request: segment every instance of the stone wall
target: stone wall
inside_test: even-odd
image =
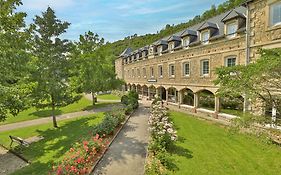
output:
[[[196,89],[195,91],[202,89],[215,88],[213,81],[216,79],[215,70],[217,68],[225,65],[225,59],[230,56],[235,56],[237,60],[237,64],[245,64],[245,35],[241,34],[234,38],[230,39],[226,38],[211,42],[206,45],[201,45],[185,49],[180,50],[173,53],[168,53],[148,59],[144,60],[137,61],[129,64],[124,64],[124,78],[127,83],[144,85],[144,84],[148,85],[161,86],[167,86],[178,87],[177,89],[186,87],[192,89]],[[201,76],[201,60],[208,59],[210,60],[210,72],[209,76]],[[183,63],[188,62],[190,63],[190,76],[186,78],[183,74]],[[175,64],[175,77],[169,77],[169,64]],[[159,64],[163,66],[163,78],[160,78],[158,74],[159,73],[158,68]],[[154,71],[154,77],[150,77],[150,68],[153,67]],[[147,77],[143,77],[143,68],[146,68],[146,73]],[[137,76],[137,69],[140,69],[141,76]],[[158,81],[151,83],[148,82],[153,79]],[[134,68],[135,76],[132,76],[132,71]],[[128,75],[128,69],[130,72]]]
[[[254,61],[260,57],[257,53],[259,48],[281,48],[281,25],[271,26],[270,23],[270,5],[281,0],[256,0],[248,4],[250,5],[249,6],[250,26],[250,48],[251,46],[250,54],[251,60]]]
[[[117,78],[122,79],[124,79],[124,69],[123,62],[122,58],[119,58],[115,60],[115,72],[117,76]]]

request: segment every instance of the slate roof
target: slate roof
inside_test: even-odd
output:
[[[242,18],[246,18],[246,16],[244,14],[240,13],[235,10],[233,10],[221,20],[223,21],[221,22],[226,22],[233,19],[240,17]]]
[[[188,29],[184,31],[183,32],[181,35],[181,37],[188,36],[189,35],[193,36],[197,36],[197,32],[193,30]]]
[[[197,30],[200,31],[201,31],[205,29],[211,28],[218,29],[218,27],[216,23],[212,23],[212,22],[207,21]]]
[[[165,37],[151,44],[152,45],[156,46],[163,45],[167,45],[169,40],[171,37],[176,38],[181,38],[188,35],[196,36],[190,43],[190,46],[192,46],[200,44],[200,37],[198,37],[197,31],[199,31],[207,27],[216,28],[217,30],[210,39],[210,40],[222,38],[224,37],[224,26],[225,24],[223,20],[234,17],[238,16],[245,17],[246,12],[247,8],[243,6],[239,6],[234,9],[209,19],[198,24],[192,26],[184,30],[167,37]],[[238,29],[238,31],[242,30],[243,29]]]
[[[126,48],[120,55],[120,57],[125,57],[130,55],[133,51],[131,48]]]
[[[180,36],[172,35],[168,40],[168,42],[175,41],[181,41],[181,37]]]

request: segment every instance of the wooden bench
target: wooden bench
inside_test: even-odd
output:
[[[12,135],[9,136],[11,140],[10,149],[12,146],[13,142],[17,142],[19,145],[23,146],[28,147],[30,144],[21,138],[20,137],[10,136]]]

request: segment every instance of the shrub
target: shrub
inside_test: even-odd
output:
[[[137,92],[135,91],[131,91],[128,93],[128,97],[131,98],[138,100],[139,98],[139,96]]]
[[[125,111],[124,109],[113,109],[112,111],[107,113],[107,115],[110,115],[118,120],[118,124],[120,124],[124,121],[125,121],[126,116]]]
[[[111,134],[115,129],[118,125],[118,119],[114,117],[109,114],[106,114],[105,117],[101,123],[94,127],[93,132],[94,134],[105,135]]]
[[[128,105],[129,103],[129,97],[126,95],[125,95],[121,97],[121,103],[125,105]]]
[[[152,105],[154,105],[158,102],[162,102],[162,99],[158,97],[154,99],[152,103]]]

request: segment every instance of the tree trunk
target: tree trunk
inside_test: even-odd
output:
[[[93,106],[95,106],[96,100],[95,94],[93,92],[91,93],[92,95],[92,102]]]
[[[53,121],[53,125],[55,128],[59,128],[58,127],[55,114],[55,105],[53,102],[52,107],[52,115]]]

